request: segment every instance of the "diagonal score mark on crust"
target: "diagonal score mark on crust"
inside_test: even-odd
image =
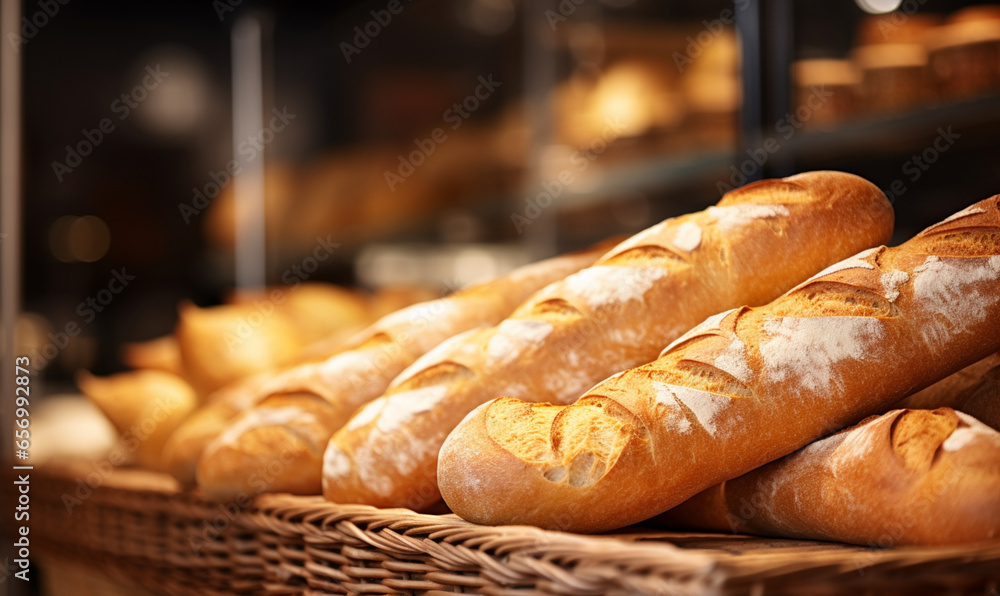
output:
[[[840,282],[818,280],[799,287],[781,300],[772,304],[770,311],[776,317],[809,317],[875,317],[890,318],[899,316],[899,311],[889,298],[867,289]],[[796,300],[789,299],[794,295]]]
[[[893,420],[890,431],[890,438],[893,450],[903,461],[906,468],[916,472],[925,473],[930,469],[937,454],[942,445],[959,425],[960,420],[953,410],[940,408],[936,410],[904,410]]]
[[[748,184],[730,191],[725,194],[717,205],[722,206],[729,206],[743,204],[778,205],[794,203],[810,203],[814,198],[810,192],[804,187],[787,178],[762,180]]]
[[[453,386],[461,380],[475,376],[474,372],[466,366],[450,361],[445,361],[431,366],[415,374],[393,389],[392,394],[401,393],[434,385],[446,385]]]
[[[588,396],[572,406],[555,406],[548,404],[535,404],[507,398],[500,399],[489,406],[486,418],[486,432],[499,446],[526,463],[539,466],[545,479],[555,483],[565,483],[575,487],[585,487],[595,483],[608,473],[633,438],[645,438],[645,430],[628,410],[611,399],[599,396]]]

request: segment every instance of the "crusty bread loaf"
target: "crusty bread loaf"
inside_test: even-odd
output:
[[[395,379],[387,394],[362,410],[331,439],[324,462],[324,494],[329,500],[421,509],[441,499],[436,484],[437,454],[448,433],[475,407],[501,394],[539,401],[567,402],[610,374],[654,359],[661,348],[710,314],[745,303],[762,304],[830,264],[891,237],[893,211],[881,191],[860,177],[836,172],[813,172],[779,180],[758,182],[726,194],[717,207],[662,222],[622,243],[590,268],[541,290],[498,327],[472,331],[442,344]]]
[[[210,395],[206,401],[186,418],[167,439],[160,454],[162,460],[159,467],[171,475],[183,485],[188,486],[195,484],[195,472],[197,463],[206,445],[219,435],[234,418],[249,409],[261,399],[259,388],[276,374],[264,372],[232,383]]]
[[[969,542],[1000,537],[1000,434],[968,415],[948,408],[933,410],[900,409],[869,418],[854,427],[811,444],[795,453],[706,490],[657,518],[655,522],[673,527],[847,542],[868,546],[929,545]]]
[[[1000,349],[996,325],[1000,312],[1000,195],[976,204],[897,247],[871,249],[830,267],[763,308],[740,308],[713,316],[666,348],[658,360],[614,376],[594,387],[572,406],[534,405],[514,399],[498,399],[476,410],[449,438],[440,452],[439,483],[446,502],[460,516],[484,524],[522,523],[580,531],[599,531],[624,526],[666,511],[712,485],[748,472],[866,416]]]
[[[252,399],[219,405],[198,420],[199,427],[188,435],[197,435],[201,444],[182,448],[183,458],[171,467],[184,474],[189,468],[190,457],[195,450],[201,455],[196,467],[196,481],[207,496],[225,500],[241,493],[252,495],[268,490],[310,494],[320,493],[321,456],[331,434],[346,422],[356,408],[382,394],[392,379],[423,354],[447,338],[471,328],[498,323],[534,291],[589,265],[612,246],[603,242],[593,248],[527,265],[497,279],[455,292],[449,296],[415,305],[385,316],[351,341],[352,348],[323,361],[290,368],[257,388]],[[217,426],[227,414],[243,407],[246,401],[258,404],[226,421],[225,433]],[[251,485],[255,471],[267,470],[268,486]]]
[[[961,409],[961,405],[983,384],[986,377],[989,372],[1000,365],[1000,352],[989,356],[907,397],[894,405],[894,409],[934,409],[942,407],[950,407],[956,409]]]

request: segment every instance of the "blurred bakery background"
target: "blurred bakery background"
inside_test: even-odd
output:
[[[254,304],[262,285],[327,282],[361,289],[367,316],[440,294],[538,258],[621,233],[632,233],[669,216],[703,208],[729,189],[757,179],[816,169],[841,169],[867,177],[886,191],[897,207],[897,243],[969,202],[1000,192],[1000,6],[940,0],[761,0],[656,2],[652,0],[389,0],[329,3],[223,0],[165,3],[30,1],[3,5],[21,10],[15,26],[3,21],[5,115],[4,172],[4,294],[21,300],[14,353],[32,355],[47,382],[68,387],[80,368],[106,375],[123,369],[130,357],[122,345],[166,336],[178,325],[178,305]],[[308,311],[340,299],[315,288],[299,311],[300,333],[321,333]]]

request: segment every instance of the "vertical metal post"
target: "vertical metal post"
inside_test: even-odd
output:
[[[553,132],[553,118],[552,91],[555,85],[556,71],[556,58],[554,48],[554,32],[549,25],[545,14],[547,10],[555,10],[557,6],[556,0],[540,0],[528,3],[522,3],[524,44],[524,92],[527,121],[532,134],[527,156],[529,161],[523,191],[512,207],[517,212],[524,212],[526,196],[532,199],[540,192],[545,173],[542,167],[546,149],[552,144]],[[557,251],[558,234],[556,214],[558,209],[553,198],[552,204],[524,230],[524,242],[534,257],[550,256]]]
[[[264,176],[264,152],[257,153],[252,160],[241,160],[240,147],[250,136],[257,137],[263,130],[263,78],[262,23],[256,15],[246,15],[239,18],[234,25],[231,34],[232,70],[232,125],[233,159],[241,165],[241,170],[234,177],[235,219],[235,277],[237,287],[247,289],[262,287],[266,284],[266,254]]]
[[[740,117],[740,132],[738,144],[737,163],[741,161],[748,149],[759,147],[763,143],[764,109],[763,100],[764,96],[763,63],[764,56],[763,35],[761,16],[763,0],[749,0],[746,8],[736,10],[736,25],[739,35],[741,55],[741,68],[742,102]],[[749,177],[751,182],[762,178],[762,172],[758,169]]]
[[[736,9],[736,24],[741,40],[743,102],[741,113],[739,159],[747,157],[745,151],[759,148],[767,137],[774,135],[777,122],[788,114],[791,108],[791,87],[790,66],[794,56],[793,8],[791,0],[750,0],[746,9]],[[780,150],[769,157],[763,167],[756,169],[749,179],[753,180],[791,173],[794,169],[794,154]]]
[[[785,117],[793,110],[792,101],[792,85],[790,68],[794,57],[794,33],[793,8],[791,0],[768,0],[765,16],[764,34],[769,41],[764,54],[765,63],[764,78],[765,84],[763,101],[767,116],[766,123],[770,132],[780,119]],[[766,165],[765,172],[768,177],[777,177],[790,175],[796,172],[794,153],[782,150],[775,153]]]

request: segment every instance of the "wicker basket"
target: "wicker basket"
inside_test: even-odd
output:
[[[866,594],[964,593],[1000,596],[1000,542],[947,548],[868,549],[824,543],[707,534],[669,533],[640,527],[602,536],[582,536],[523,527],[481,527],[452,516],[327,503],[316,497],[264,495],[244,509],[211,504],[181,490],[166,476],[119,469],[88,494],[87,469],[51,468],[32,472],[32,534],[36,550],[50,566],[69,559],[93,567],[127,585],[163,594],[434,594],[459,592],[501,595],[548,594]]]

